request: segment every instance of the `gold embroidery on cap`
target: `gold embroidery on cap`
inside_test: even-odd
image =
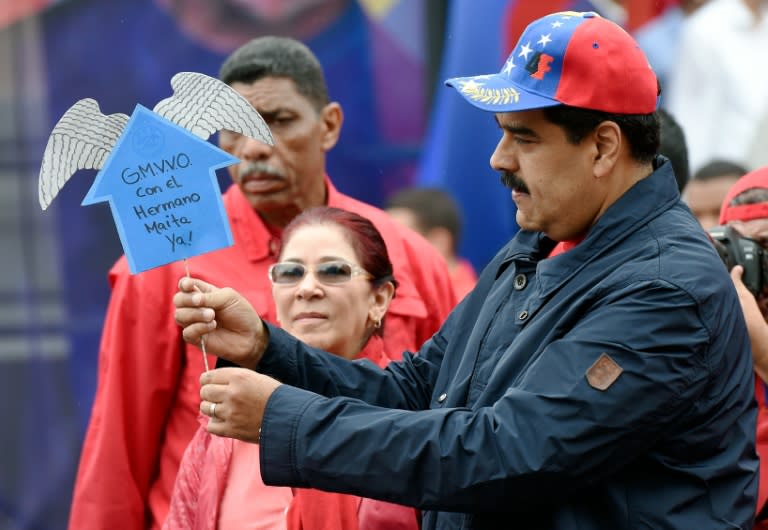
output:
[[[472,100],[488,104],[507,104],[511,102],[518,103],[520,95],[516,89],[510,87],[498,89],[492,89],[486,88],[473,79],[468,81],[461,83],[460,91]]]
[[[603,352],[587,371],[586,376],[588,382],[592,387],[602,391],[606,390],[616,381],[623,371],[623,368],[614,361],[610,356]]]

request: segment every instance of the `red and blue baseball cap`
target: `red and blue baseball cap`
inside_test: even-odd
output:
[[[528,25],[499,73],[447,79],[446,84],[453,87],[471,104],[481,109],[494,112],[513,112],[559,105],[566,105],[618,114],[648,114],[657,110],[659,91],[657,79],[646,57],[634,39],[618,25],[592,12],[567,11],[547,15]]]

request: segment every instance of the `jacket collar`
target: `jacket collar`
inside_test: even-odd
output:
[[[658,155],[654,161],[654,171],[647,177],[639,181],[615,202],[606,211],[591,228],[582,242],[569,251],[547,259],[555,243],[542,233],[521,230],[508,245],[500,271],[513,261],[538,262],[537,271],[541,294],[545,295],[554,289],[588,263],[636,230],[669,209],[679,201],[679,192],[669,159]]]

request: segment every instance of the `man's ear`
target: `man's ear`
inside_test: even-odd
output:
[[[329,103],[321,110],[320,117],[325,129],[323,134],[322,145],[323,150],[327,152],[335,146],[338,140],[343,122],[343,112],[340,105],[336,102]]]
[[[593,133],[596,148],[595,152],[594,165],[595,176],[599,178],[610,173],[618,161],[621,151],[624,139],[622,135],[620,127],[614,121],[605,121],[598,124]]]

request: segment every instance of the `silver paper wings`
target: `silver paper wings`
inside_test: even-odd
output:
[[[101,169],[121,136],[130,116],[121,113],[106,115],[101,113],[98,103],[92,99],[82,99],[68,109],[52,130],[45,149],[39,177],[39,202],[44,211],[76,171],[80,169]],[[270,145],[274,143],[270,130],[261,116],[246,99],[228,85],[214,78],[196,72],[180,72],[171,79],[173,95],[158,102],[153,111],[164,118],[188,130],[203,140],[207,140],[215,132],[225,129],[250,137]]]

